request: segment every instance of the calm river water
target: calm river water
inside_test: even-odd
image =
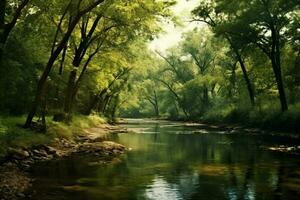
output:
[[[35,167],[34,172],[35,180],[33,187],[36,192],[32,198],[38,200],[83,200],[146,199],[169,200],[184,199],[207,200],[252,200],[256,199],[261,200],[281,199],[286,200],[300,199],[300,155],[292,155],[266,150],[262,148],[287,144],[300,145],[299,141],[282,137],[240,134],[230,134],[220,131],[210,131],[199,125],[187,125],[175,122],[148,120],[137,120],[131,119],[126,126],[137,133],[124,133],[113,135],[111,139],[132,149],[121,156],[120,160],[108,165],[91,165],[92,158],[83,158],[77,157],[64,160],[42,163]]]

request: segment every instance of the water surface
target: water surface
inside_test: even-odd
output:
[[[112,136],[113,140],[132,149],[109,165],[96,165],[94,157],[74,157],[63,160],[41,163],[34,168],[35,181],[33,187],[36,191],[32,198],[38,200],[90,200],[123,199],[150,199],[169,200],[178,199],[229,200],[280,199],[285,200],[300,199],[300,164],[299,155],[292,155],[265,150],[264,146],[275,146],[287,144],[300,145],[299,141],[287,138],[257,135],[249,135],[241,133],[229,134],[221,130],[208,130],[197,124],[187,126],[182,123],[148,120],[128,120],[128,129],[139,133],[123,133]]]

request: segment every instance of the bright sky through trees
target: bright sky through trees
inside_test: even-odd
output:
[[[162,52],[166,51],[166,49],[167,49],[179,42],[182,38],[182,33],[186,32],[194,28],[196,27],[194,26],[199,26],[199,24],[193,23],[190,22],[191,18],[191,11],[198,5],[199,1],[197,0],[178,0],[178,2],[172,9],[174,13],[179,19],[182,24],[182,26],[176,26],[171,22],[167,23],[167,22],[163,24],[164,29],[164,33],[160,34],[160,36],[154,40],[149,44],[150,49],[155,50]]]

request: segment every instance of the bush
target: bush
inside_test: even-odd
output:
[[[300,104],[291,105],[289,110],[282,113],[278,106],[273,106],[275,105],[270,103],[260,107],[250,108],[243,108],[235,106],[220,107],[216,107],[205,114],[201,119],[208,122],[229,123],[238,123],[247,126],[269,129],[281,131],[294,131],[300,129]]]

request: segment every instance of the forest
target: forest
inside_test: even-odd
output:
[[[241,126],[251,129],[285,133],[283,135],[296,134],[300,127],[300,0],[196,0],[196,5],[188,12],[189,19],[184,19],[173,8],[180,2],[188,3],[191,1],[161,0],[0,0],[0,162],[4,161],[11,152],[11,147],[26,148],[51,142],[57,137],[73,140],[77,133],[100,124],[117,124],[124,118],[137,118],[200,123],[219,126]],[[149,44],[162,36],[166,31],[166,23],[180,29],[188,24],[193,24],[193,27],[182,33],[179,41],[172,44],[159,44],[171,46],[164,50],[150,48]]]
[[[169,20],[180,23],[169,9],[175,2],[132,1],[124,2],[97,1],[93,4],[82,1],[43,1],[2,1],[0,21],[1,26],[1,82],[0,87],[1,101],[0,110],[3,115],[28,115],[24,128],[31,127],[34,117],[53,116],[54,120],[67,122],[72,119],[73,113],[87,115],[94,113],[105,116],[113,120],[118,116],[141,117],[160,117],[176,119],[218,121],[233,120],[261,125],[271,123],[276,120],[290,126],[296,125],[299,118],[300,73],[299,66],[300,61],[299,36],[299,1],[257,1],[249,8],[247,1],[219,1],[213,2],[205,1],[193,10],[191,21],[205,23],[184,34],[181,42],[163,53],[147,50],[147,43],[157,35],[161,29],[159,22]],[[40,120],[42,127],[47,120]]]

